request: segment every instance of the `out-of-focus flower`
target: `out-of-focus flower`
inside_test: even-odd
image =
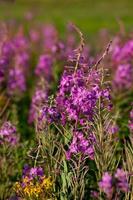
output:
[[[127,173],[122,169],[120,169],[118,168],[114,175],[115,176],[112,176],[107,172],[106,171],[102,177],[102,179],[99,183],[99,186],[102,191],[107,195],[107,198],[111,199],[113,195],[117,195],[119,192],[119,191],[123,192],[127,192],[129,188],[128,182],[127,179]]]
[[[0,59],[0,84],[2,84],[6,79],[6,74],[9,63],[9,61],[7,57],[3,56],[1,56]]]
[[[29,33],[30,34],[30,38],[32,42],[38,42],[40,38],[40,34],[39,31],[38,31],[35,29],[31,29]]]
[[[111,125],[107,128],[107,132],[112,133],[110,134],[115,134],[119,132],[119,128],[118,125]]]
[[[91,191],[91,197],[94,199],[98,199],[99,197],[99,193],[96,191]]]
[[[127,192],[129,188],[127,180],[127,176],[126,172],[122,169],[117,169],[117,170],[114,176],[116,178],[117,182],[117,187],[118,187],[120,191],[125,192]]]
[[[45,77],[47,81],[48,80],[49,80],[52,74],[52,69],[53,61],[51,56],[47,54],[48,55],[42,55],[39,57],[39,61],[37,66],[35,70],[36,75]]]
[[[133,55],[133,40],[131,40],[127,41],[124,45],[120,45],[119,42],[119,41],[116,43],[112,50],[112,55],[113,61],[117,63],[122,63],[120,62],[126,61],[126,62],[132,59]]]
[[[114,78],[114,84],[116,88],[124,90],[122,89],[128,89],[132,87],[133,79],[133,67],[129,64],[122,64],[118,66],[115,73]]]
[[[13,41],[7,41],[3,43],[2,48],[2,55],[6,57],[10,58],[14,55],[15,51],[14,45]]]
[[[29,123],[31,123],[38,118],[39,114],[39,110],[42,106],[47,100],[48,97],[46,89],[38,88],[36,88],[36,90],[32,97],[32,100],[29,113]]]
[[[8,122],[4,122],[4,123],[0,129],[0,144],[6,143],[10,145],[14,145],[17,144],[18,140],[17,131],[15,126],[10,123],[12,122],[6,121]]]
[[[43,37],[44,43],[43,41],[44,47],[45,48],[48,50],[52,50],[51,49],[56,43],[58,38],[58,34],[56,28],[51,24],[44,26],[42,31],[43,33]]]
[[[107,172],[105,172],[103,176],[101,181],[99,182],[99,186],[102,191],[106,194],[108,198],[111,198],[113,193],[112,180],[112,176]]]
[[[22,68],[12,68],[9,70],[8,81],[8,94],[12,95],[16,93],[19,94],[25,91],[26,89],[26,81],[24,72],[20,69]]]

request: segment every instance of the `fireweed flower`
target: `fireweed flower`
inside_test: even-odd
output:
[[[98,100],[101,98],[102,106],[106,108],[109,102],[110,104],[110,93],[108,88],[101,88],[100,84],[101,76],[100,72],[98,70],[89,68],[87,64],[81,56],[78,65],[78,69],[75,71],[71,71],[68,69],[65,70],[63,74],[60,82],[59,89],[55,98],[52,105],[47,105],[49,104],[44,105],[40,112],[38,121],[40,125],[39,127],[45,127],[49,124],[53,122],[57,124],[62,124],[63,126],[68,125],[71,127],[71,125],[75,127],[72,133],[72,141],[71,141],[67,151],[66,152],[66,156],[68,160],[73,156],[79,154],[90,159],[94,159],[94,150],[95,138],[92,132],[90,127],[88,127],[88,123],[93,121],[97,107]],[[76,56],[75,58],[72,54],[69,59],[72,63],[76,61]],[[87,130],[79,131],[82,127]]]
[[[15,49],[13,41],[7,41],[3,43],[1,51],[2,55],[8,58],[10,58],[14,55],[15,51]]]
[[[81,131],[77,131],[73,133],[73,136],[72,141],[67,152],[66,151],[66,156],[68,160],[72,157],[71,156],[81,153],[82,156],[87,156],[91,159],[94,159],[94,148],[95,138],[93,134],[89,134],[89,135],[85,137],[83,133]]]
[[[41,195],[46,198],[51,196],[51,192],[50,194],[52,188],[53,182],[52,182],[50,177],[46,178],[44,175],[43,169],[40,167],[35,167],[31,168],[27,165],[26,164],[23,170],[23,174],[22,179],[20,182],[16,182],[15,186],[14,187],[15,190],[17,195],[21,197],[21,195],[25,197],[26,198],[41,198]]]
[[[117,169],[117,170],[114,176],[117,182],[117,187],[119,190],[123,192],[127,192],[129,188],[127,180],[127,176],[126,172],[122,169]]]
[[[9,63],[9,59],[7,57],[3,56],[1,56],[0,59],[0,84],[1,84],[5,81],[6,77],[6,73],[8,68]]]
[[[112,51],[112,58],[115,63],[120,63],[124,61],[128,62],[128,61],[132,59],[133,55],[133,40],[131,40],[127,41],[124,45],[120,45],[120,41],[117,41],[117,42],[113,48]]]
[[[29,49],[29,42],[27,38],[23,35],[22,30],[19,31],[22,32],[17,34],[19,35],[17,35],[13,38],[13,42],[15,47],[15,50],[16,52]]]
[[[6,143],[10,145],[14,145],[17,144],[18,140],[17,131],[15,126],[10,123],[12,122],[6,121],[8,122],[3,122],[5,123],[1,126],[0,131],[0,144]]]
[[[18,93],[24,92],[26,89],[26,82],[25,75],[22,69],[17,67],[13,68],[12,67],[9,71],[8,78],[8,94],[12,95],[17,92]]]
[[[9,67],[8,72],[7,80],[7,84],[8,94],[12,95],[16,94],[20,94],[24,92],[26,89],[26,83],[27,73],[29,69],[29,53],[25,51],[24,53],[24,51],[20,53],[19,52],[15,54],[14,59],[11,64],[12,67]]]
[[[15,62],[16,66],[20,66],[24,68],[25,69],[28,67],[29,63],[29,53],[25,51],[24,51],[20,53],[17,53],[15,57]]]
[[[37,176],[41,177],[42,176],[44,175],[43,169],[40,167],[34,167],[30,168],[30,166],[26,164],[25,166],[24,164],[23,173],[23,177],[27,177],[31,179],[32,179]]]
[[[53,122],[59,123],[60,122],[61,114],[60,114],[55,106],[50,106],[46,103],[39,111],[38,120],[38,128],[39,130],[43,130],[43,128],[46,128],[46,123],[47,125],[52,123]]]
[[[51,24],[48,25],[45,26],[45,28],[44,26],[42,31],[43,35],[43,42],[44,48],[48,49],[46,50],[51,50],[51,46],[52,48],[56,43],[58,38],[57,35],[58,35],[57,32],[56,28]]]
[[[115,134],[119,132],[119,128],[118,125],[114,124],[116,125],[109,125],[106,129],[107,132],[111,134]]]
[[[120,64],[117,68],[115,73],[114,76],[114,83],[115,87],[117,87],[119,89],[128,89],[132,87],[133,79],[133,66],[130,64]]]
[[[108,198],[111,198],[112,196],[113,191],[112,184],[112,176],[107,172],[105,172],[103,176],[101,181],[99,182],[99,186],[102,191],[106,194]]]
[[[107,172],[104,173],[102,177],[102,179],[99,183],[99,186],[102,191],[106,194],[109,199],[114,195],[112,194],[116,195],[118,191],[125,192],[127,192],[129,188],[126,173],[123,169],[117,169],[117,170],[114,175],[115,176],[112,176]]]
[[[29,123],[31,123],[38,118],[39,110],[40,107],[42,107],[42,105],[46,102],[48,97],[47,92],[47,90],[42,88],[39,88],[37,87],[34,94],[33,93],[32,100],[29,113]]]
[[[52,72],[53,60],[51,56],[47,54],[45,55],[41,55],[39,58],[39,60],[37,66],[35,70],[35,74],[38,76],[43,76],[47,79],[45,80],[49,80],[51,78]]]
[[[132,88],[133,76],[133,68],[132,64],[133,52],[133,40],[126,41],[123,45],[122,42],[120,38],[118,39],[117,37],[117,40],[113,47],[112,48],[112,61],[111,65],[113,66],[113,81],[114,89],[120,90],[124,90]]]
[[[76,72],[72,73],[66,70],[64,71],[60,84],[56,99],[55,98],[57,110],[60,112],[61,116],[61,121],[64,125],[67,121],[72,122],[80,123],[81,120],[92,121],[95,113],[95,110],[97,102],[100,96],[103,97],[101,98],[110,102],[110,96],[108,90],[103,90],[100,86],[100,73],[99,71],[94,69],[90,69],[86,63],[83,62],[85,61],[81,58],[79,62],[79,68]],[[74,58],[70,58],[72,59],[70,60],[74,62]]]
[[[14,54],[15,54],[13,42],[11,40],[7,40],[3,42],[2,43],[1,47],[0,51],[1,49],[0,62],[0,83],[2,83],[6,81],[7,71],[10,63],[12,59],[13,56],[14,58]]]
[[[87,88],[86,82],[90,80],[89,77],[84,77],[84,73],[82,69],[81,70],[77,70],[77,71],[76,75],[72,74],[67,74],[67,72],[65,71],[61,80],[59,91],[56,98],[56,104],[57,106],[60,105],[60,108],[59,108],[61,115],[62,123],[64,124],[67,120],[70,121],[77,121],[81,119],[86,118],[87,120],[91,120],[93,115],[95,106],[96,106],[96,102],[98,98],[99,91],[99,87],[96,86],[98,85],[93,85],[90,89],[89,87]],[[88,79],[88,80],[86,80],[84,79]]]

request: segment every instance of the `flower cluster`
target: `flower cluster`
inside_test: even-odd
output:
[[[102,191],[106,194],[108,199],[111,199],[113,195],[113,194],[117,194],[117,191],[126,192],[127,192],[129,188],[127,180],[127,173],[122,169],[120,169],[118,168],[114,175],[115,176],[111,176],[108,172],[105,172],[103,176],[101,181],[99,182],[99,186]]]
[[[114,83],[116,87],[120,89],[120,90],[124,88],[124,89],[128,89],[132,87],[133,73],[133,66],[130,64],[122,64],[118,65],[114,78]]]
[[[28,119],[29,123],[35,122],[33,121],[37,120],[38,116],[39,108],[44,104],[47,99],[47,93],[46,89],[37,87],[33,96],[32,95],[32,100],[29,113],[29,121]]]
[[[53,121],[53,120],[57,121],[57,120],[61,122],[64,126],[67,122],[70,124],[76,124],[76,126],[80,125],[81,126],[85,124],[85,122],[92,121],[95,114],[96,106],[97,102],[101,96],[102,106],[108,107],[110,104],[110,93],[108,88],[102,88],[100,85],[101,75],[99,71],[95,69],[88,67],[87,62],[86,64],[84,60],[81,56],[78,66],[79,65],[77,70],[73,72],[68,69],[65,70],[62,76],[58,91],[55,99],[53,107],[48,108],[48,105],[44,106],[42,110],[41,111],[42,115],[41,120]],[[72,55],[71,60],[71,61],[75,62],[75,59]]]
[[[1,83],[5,82],[6,78],[6,76],[10,61],[15,52],[14,53],[14,49],[13,42],[12,42],[9,40],[4,40],[0,43],[3,43],[1,44],[1,48],[0,51],[1,49],[0,58],[0,83]]]
[[[113,49],[111,50],[113,50],[112,57],[115,63],[120,63],[124,61],[128,61],[132,59],[131,58],[133,57],[133,40],[128,40],[130,41],[124,42],[126,43],[122,45],[121,43],[120,45],[120,41],[117,39],[116,43]]]
[[[4,144],[6,143],[10,145],[14,145],[17,144],[18,140],[18,137],[16,133],[17,131],[15,126],[10,123],[12,122],[6,121],[8,122],[4,122],[0,129],[0,144]]]
[[[133,40],[130,40],[126,42],[122,45],[119,40],[118,40],[112,49],[112,57],[113,65],[115,70],[114,79],[114,85],[116,88],[121,90],[126,89],[130,89],[132,87],[133,73],[132,59],[133,57]]]
[[[72,155],[80,154],[83,156],[81,157],[86,156],[87,156],[91,159],[94,159],[94,148],[95,138],[93,134],[89,134],[89,137],[87,134],[86,139],[84,135],[81,131],[77,131],[75,132],[74,132],[71,144],[70,143],[69,149],[66,154],[66,156],[68,160],[70,159]]]
[[[35,70],[35,72],[37,76],[41,76],[45,77],[46,80],[49,80],[51,78],[52,72],[53,59],[52,58],[50,55],[46,54],[47,55],[42,55],[39,57],[39,61],[37,66]]]
[[[14,39],[13,37],[14,53],[15,51],[14,59],[10,60],[10,63],[11,67],[9,68],[8,77],[8,94],[12,95],[16,94],[20,94],[24,92],[26,89],[26,74],[28,70],[29,63],[29,59],[28,44],[27,39],[22,35],[18,36],[17,35]]]
[[[11,96],[12,94],[13,96],[14,92],[24,92],[26,90],[26,86],[25,77],[23,71],[19,68],[14,68],[9,70],[9,74],[8,79],[9,77],[8,82],[8,92]]]
[[[48,193],[50,192],[52,188],[53,182],[52,182],[50,177],[46,178],[44,175],[43,169],[40,167],[35,167],[31,168],[27,165],[25,165],[23,172],[23,174],[21,182],[16,182],[14,188],[16,192],[19,197],[32,198],[41,198],[42,193],[43,195],[43,197],[47,198],[51,196],[52,195]]]

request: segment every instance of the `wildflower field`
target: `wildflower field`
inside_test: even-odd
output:
[[[38,14],[35,9],[26,11],[26,4],[21,4],[20,8],[14,4],[14,10],[9,10],[9,16],[4,14],[4,9],[7,5],[2,3],[1,7],[0,24],[0,200],[133,200],[133,33],[130,20],[126,23],[126,19],[130,19],[131,9],[130,7],[128,17],[123,19],[117,18],[115,24],[112,18],[107,14],[107,18],[100,23],[89,27],[88,21],[81,22],[87,15],[87,8],[82,16],[80,13],[80,4],[76,4],[72,1],[76,8],[79,14],[73,15],[72,22],[64,22],[68,19],[65,14],[61,21],[57,14],[61,7],[56,6],[49,23],[44,13],[41,19],[37,18]],[[126,4],[122,3],[119,8],[125,8],[124,12],[126,17]],[[95,8],[104,10],[103,4],[98,4]],[[109,19],[114,23],[109,27],[105,25]],[[101,11],[98,11],[96,19],[98,19]],[[48,5],[48,0],[42,5]],[[90,30],[89,37],[86,33]],[[70,8],[70,14],[74,9]],[[121,16],[122,11],[117,13]],[[103,29],[104,25],[108,29]],[[33,5],[36,5],[35,0]]]

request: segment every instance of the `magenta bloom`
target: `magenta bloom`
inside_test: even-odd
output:
[[[133,67],[129,64],[122,64],[120,65],[119,65],[115,73],[114,79],[114,83],[115,87],[117,87],[119,89],[128,89],[132,87],[133,79]]]
[[[29,123],[31,123],[38,118],[39,108],[42,107],[42,103],[43,105],[46,101],[48,96],[47,97],[47,93],[46,89],[40,89],[38,87],[32,97],[32,100],[29,113]]]
[[[8,92],[11,96],[12,95],[17,92],[18,93],[20,94],[21,93],[25,91],[26,89],[26,81],[25,77],[26,78],[24,73],[23,70],[22,70],[19,68],[12,68],[9,70],[8,81]]]
[[[120,44],[115,44],[114,48],[112,50],[112,58],[115,63],[117,63],[117,64],[122,62],[123,61],[127,62],[132,59],[133,55],[133,40],[131,40],[127,41],[123,46],[120,46]]]
[[[127,192],[129,188],[127,180],[127,176],[126,172],[122,169],[117,169],[116,174],[115,172],[115,177],[117,180],[117,187],[118,187],[120,191]]]
[[[75,131],[77,132],[74,132],[73,136],[72,141],[66,154],[66,156],[68,160],[70,159],[72,155],[76,155],[76,154],[80,153],[84,156],[88,156],[90,159],[94,159],[94,147],[95,139],[94,135],[90,134],[86,137],[84,136],[83,132],[79,131]]]
[[[119,132],[119,128],[118,125],[111,125],[107,128],[107,132],[109,132],[111,134],[115,134]]]
[[[103,176],[101,181],[99,182],[99,186],[102,191],[106,194],[108,198],[111,198],[113,193],[112,180],[112,176],[107,172],[105,172]]]
[[[42,55],[39,57],[39,61],[37,66],[35,70],[36,75],[45,77],[45,78],[49,80],[50,76],[51,78],[52,73],[52,69],[53,61],[51,56],[47,54],[46,55]]]
[[[42,177],[44,174],[43,169],[40,167],[34,167],[30,168],[30,166],[26,164],[25,166],[24,164],[23,173],[23,177],[28,177],[29,179],[38,178]]]
[[[99,186],[102,191],[107,195],[107,198],[111,199],[113,195],[116,196],[120,193],[118,192],[127,192],[129,188],[128,182],[127,180],[127,176],[126,171],[125,173],[123,169],[120,169],[118,168],[114,175],[115,176],[111,176],[108,172],[105,172],[103,176],[101,181],[99,182]]]
[[[18,140],[18,137],[16,133],[17,131],[16,132],[16,127],[9,122],[7,121],[8,122],[4,122],[4,123],[0,129],[0,144],[7,143],[10,145],[14,145],[17,144]]]

